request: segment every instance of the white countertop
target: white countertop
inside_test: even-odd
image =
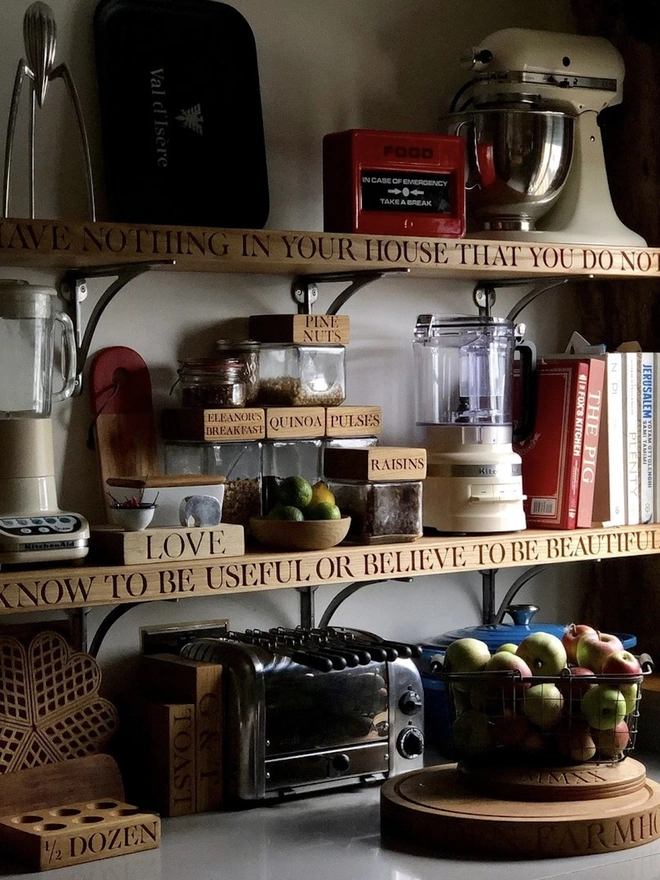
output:
[[[567,876],[572,880],[657,880],[660,875],[660,840],[639,847],[610,854],[554,859],[494,862],[489,860],[422,855],[388,847],[380,842],[379,786],[371,786],[261,805],[236,812],[211,813],[163,820],[161,845],[159,849],[41,873],[26,873],[0,855],[0,877],[10,880],[33,880],[51,877],[55,880],[446,880],[491,880],[494,872],[508,880],[540,880]],[[637,756],[646,766],[649,778],[660,779],[660,758]]]

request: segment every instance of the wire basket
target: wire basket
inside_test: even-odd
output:
[[[441,658],[433,659],[431,670],[444,682],[448,698],[452,745],[456,758],[465,761],[491,760],[495,757],[509,757],[555,764],[601,762],[614,763],[622,760],[633,751],[635,745],[644,677],[653,671],[653,660],[645,653],[638,658],[642,669],[641,674],[576,674],[569,666],[556,676],[523,676],[516,670],[455,673],[443,671]]]

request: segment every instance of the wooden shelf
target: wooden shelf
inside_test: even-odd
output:
[[[143,262],[175,261],[174,270],[193,272],[278,274],[287,276],[392,271],[406,271],[416,276],[438,276],[468,280],[545,277],[660,278],[660,249],[591,246],[510,240],[410,238],[305,231],[249,230],[119,224],[110,222],[70,222],[63,220],[3,219],[0,223],[0,264],[31,269],[86,269]]]
[[[366,546],[340,546],[328,551],[300,553],[250,552],[243,556],[203,559],[181,563],[169,559],[138,566],[99,566],[92,564],[67,567],[0,572],[0,615],[172,599],[200,596],[217,596],[259,591],[443,574],[527,566],[541,564],[603,560],[624,556],[657,554],[660,550],[660,524],[638,526],[557,531],[538,530],[485,536],[423,538],[414,542]]]

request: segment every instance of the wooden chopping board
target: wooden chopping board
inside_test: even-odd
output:
[[[160,471],[157,452],[157,431],[153,409],[151,380],[147,365],[138,353],[128,347],[114,346],[102,350],[96,354],[90,365],[88,382],[97,456],[100,468],[102,488],[106,493],[106,480],[111,477],[157,475]]]
[[[660,837],[660,785],[647,779],[642,787],[633,793],[594,800],[539,802],[504,800],[485,796],[468,787],[453,763],[400,775],[386,781],[381,790],[381,829],[384,838],[409,849],[411,844],[426,852],[446,852],[465,855],[533,859],[584,855],[619,851],[643,845]]]

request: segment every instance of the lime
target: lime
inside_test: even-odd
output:
[[[278,488],[278,500],[279,504],[287,506],[293,506],[303,510],[310,502],[312,497],[312,486],[305,478],[298,476],[289,476],[282,480]]]
[[[334,495],[325,482],[321,480],[312,485],[312,496],[310,501],[310,505],[321,503],[326,503],[335,504],[335,499]]]
[[[269,518],[280,520],[293,521],[304,521],[304,516],[302,512],[298,507],[291,505],[276,505],[276,508],[269,514]],[[277,516],[271,516],[272,512],[276,512]]]
[[[313,505],[309,505],[304,512],[306,520],[335,520],[341,518],[341,513],[339,508],[336,504],[328,502],[320,502]]]

